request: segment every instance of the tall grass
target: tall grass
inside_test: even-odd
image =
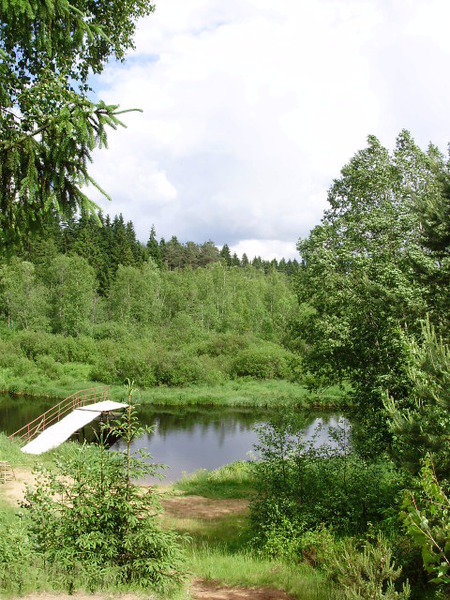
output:
[[[210,580],[218,580],[229,585],[238,585],[250,587],[259,586],[264,586],[283,590],[301,600],[338,600],[341,596],[332,586],[321,573],[306,565],[290,564],[257,557],[249,552],[230,553],[224,549],[205,547],[203,548],[192,548],[189,557],[189,562],[193,571],[200,577]]]
[[[189,495],[198,495],[209,498],[226,499],[238,499],[247,498],[253,493],[253,478],[250,464],[243,461],[238,461],[224,466],[218,469],[208,471],[204,469],[198,471],[176,482],[173,486],[175,490],[183,492]]]
[[[191,385],[184,387],[175,387],[161,386],[137,389],[135,396],[138,403],[159,406],[215,406],[273,408],[290,405],[305,409],[313,408],[334,409],[343,409],[346,405],[345,390],[338,385],[312,392],[302,385],[282,380],[256,380],[241,378],[214,385]],[[7,384],[4,375],[5,369],[0,369],[0,391],[8,392],[18,395],[26,395],[38,397],[63,398],[78,390],[93,387],[99,387],[99,383],[88,379],[83,365],[78,369],[72,364],[72,375],[58,380],[51,380],[42,376],[15,376],[11,385]],[[120,400],[124,398],[124,385],[111,385],[111,399]]]

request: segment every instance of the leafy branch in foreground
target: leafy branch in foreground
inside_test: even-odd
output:
[[[450,413],[448,409],[450,378],[450,349],[441,337],[437,335],[434,327],[427,316],[422,325],[422,339],[420,344],[413,340],[408,340],[410,359],[406,370],[412,385],[409,397],[400,401],[395,398],[388,398],[385,402],[385,407],[390,419],[390,428],[394,435],[393,450],[397,460],[415,474],[419,472],[421,462],[430,452],[433,457],[437,474],[448,474],[450,467]]]
[[[82,0],[52,0],[32,3],[20,0],[5,0],[0,7],[0,243],[9,244],[17,239],[20,233],[48,219],[56,211],[66,219],[82,208],[93,211],[96,207],[81,190],[89,183],[98,187],[87,171],[91,150],[106,145],[106,128],[121,125],[117,106],[89,100],[89,74],[101,72],[108,58],[124,59],[125,52],[132,48],[136,20],[152,12],[154,7],[149,0],[124,0],[112,3],[104,2],[87,3]]]
[[[408,492],[404,500],[403,519],[407,532],[421,549],[424,566],[427,572],[433,576],[432,582],[442,586],[450,586],[450,501],[436,476],[431,458],[429,455],[424,461],[419,480],[419,488],[416,493]]]

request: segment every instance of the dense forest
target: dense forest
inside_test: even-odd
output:
[[[259,378],[286,378],[295,381],[299,376],[296,340],[291,335],[298,310],[292,275],[299,269],[297,261],[264,262],[258,257],[250,263],[245,255],[241,259],[231,256],[227,244],[220,251],[212,242],[180,244],[174,236],[169,242],[157,241],[153,228],[146,246],[137,241],[132,223],[125,224],[121,216],[111,220],[83,214],[79,218],[63,225],[56,220],[45,231],[23,240],[13,256],[4,257],[0,273],[1,307],[3,319],[3,389],[15,390],[14,377],[24,375],[30,387],[37,376],[61,375],[64,362],[89,363],[90,369],[82,371],[85,378],[106,383],[123,383],[126,377],[132,377],[138,385],[147,387],[159,384],[218,383],[230,377],[247,375]]]

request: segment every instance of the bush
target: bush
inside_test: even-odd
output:
[[[235,376],[248,376],[260,379],[267,379],[284,378],[289,379],[292,374],[290,366],[291,353],[283,349],[272,344],[261,347],[253,347],[242,350],[238,353],[232,365],[232,374]]]
[[[349,535],[365,533],[369,523],[376,524],[397,511],[400,503],[400,493],[405,483],[404,475],[396,469],[393,463],[385,457],[369,463],[351,451],[343,439],[343,446],[337,450],[326,448],[315,449],[311,444],[305,445],[302,432],[306,424],[297,417],[287,415],[276,418],[260,428],[258,444],[255,448],[261,459],[254,464],[257,494],[251,505],[251,518],[255,535],[265,544],[263,532],[268,528],[278,525],[278,518],[286,518],[295,524],[298,530],[314,529],[323,524],[327,527],[332,527],[336,533]]]
[[[173,352],[164,354],[158,356],[155,371],[156,379],[158,383],[173,386],[181,386],[193,383],[197,383],[202,381],[204,376],[201,361],[196,357],[187,355],[182,352]]]
[[[15,514],[8,514],[5,510],[0,510],[0,590],[10,593],[17,593],[21,595],[24,591],[28,580],[30,576],[29,566],[33,561],[33,550],[26,526],[26,522]]]
[[[410,596],[410,588],[408,582],[404,583],[401,591],[397,591],[394,586],[394,582],[400,577],[401,569],[396,567],[392,559],[392,552],[385,540],[379,535],[374,543],[365,540],[360,550],[357,543],[348,539],[345,544],[341,544],[328,570],[344,592],[344,597],[349,600],[365,600],[369,599],[378,600],[408,600]]]
[[[413,492],[406,493],[403,504],[403,517],[404,525],[408,534],[412,539],[415,546],[421,550],[424,568],[432,577],[432,582],[443,589],[450,587],[450,501],[445,492],[443,486],[437,479],[430,456],[424,460],[420,476],[417,481],[417,489]]]
[[[134,584],[144,588],[149,587],[165,591],[182,580],[182,557],[179,540],[175,533],[162,527],[158,514],[161,510],[158,497],[150,488],[145,492],[132,482],[146,476],[155,476],[155,468],[151,462],[143,462],[142,453],[135,457],[130,450],[131,442],[143,433],[130,406],[121,421],[113,427],[113,433],[125,441],[125,452],[106,451],[105,444],[107,433],[106,426],[100,434],[100,446],[75,446],[71,453],[58,460],[54,471],[38,470],[36,489],[28,488],[24,506],[30,516],[30,532],[34,546],[49,570],[57,576],[58,572],[64,572],[67,589],[70,594],[80,579],[87,581],[91,592],[101,588],[106,582]]]
[[[46,376],[50,379],[56,379],[60,377],[62,373],[61,364],[55,361],[53,357],[48,355],[41,355],[36,358],[35,363],[38,369]]]

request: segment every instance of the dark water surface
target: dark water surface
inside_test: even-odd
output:
[[[139,421],[144,425],[152,427],[152,432],[146,434],[134,443],[134,449],[146,448],[150,451],[154,460],[169,467],[165,472],[167,481],[177,480],[185,473],[190,473],[201,468],[210,469],[219,467],[233,461],[250,459],[253,455],[253,446],[257,440],[257,434],[254,429],[256,425],[266,423],[275,413],[258,409],[209,408],[211,409],[163,408],[158,409],[151,405],[138,406]],[[0,430],[10,434],[55,404],[57,400],[30,398],[14,398],[6,394],[0,394]],[[330,434],[337,426],[348,423],[340,415],[316,412],[305,413],[303,434],[306,440],[314,440],[315,447],[325,443],[333,447],[337,446]],[[88,426],[76,437],[93,439],[92,428]],[[113,447],[119,449],[123,445],[119,442]]]

